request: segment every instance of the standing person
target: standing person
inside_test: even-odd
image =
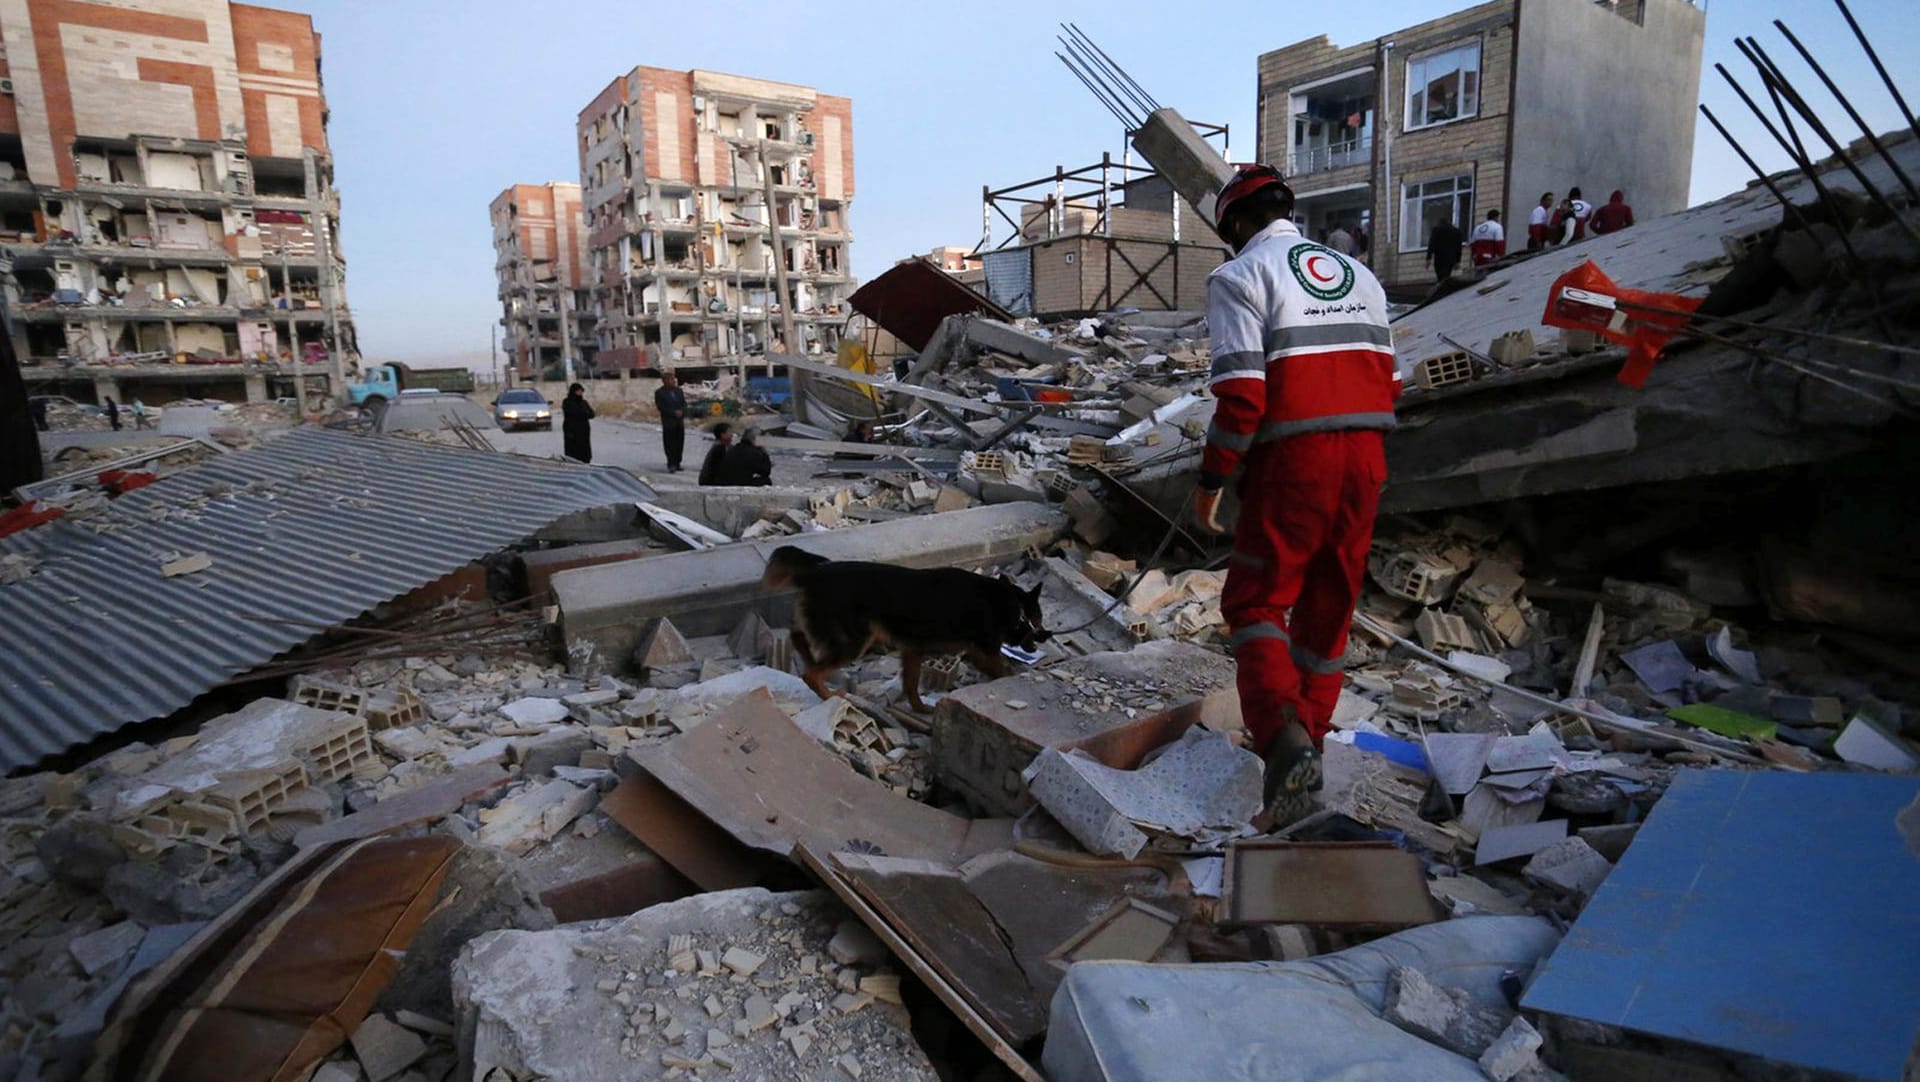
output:
[[[758,432],[750,428],[743,433],[739,442],[728,450],[720,466],[718,484],[728,486],[770,486],[772,464],[768,452],[758,445]]]
[[[1592,229],[1595,235],[1602,235],[1616,232],[1635,225],[1632,209],[1624,200],[1623,191],[1615,190],[1611,195],[1608,203],[1595,211],[1592,220]]]
[[[104,411],[110,424],[111,430],[119,432],[122,428],[119,406],[112,397],[106,397],[102,399]]]
[[[687,404],[676,373],[668,368],[662,375],[662,383],[655,393],[655,402],[660,418],[667,468],[670,473],[680,472],[685,439],[685,419]]]
[[[1553,214],[1550,225],[1555,244],[1570,244],[1574,238],[1575,223],[1572,199],[1568,197],[1562,199]]]
[[[1488,210],[1485,220],[1476,226],[1471,234],[1470,249],[1474,266],[1485,266],[1506,255],[1506,244],[1503,226],[1500,221],[1501,213],[1498,209]]]
[[[1528,229],[1528,251],[1537,250],[1547,247],[1552,241],[1550,235],[1550,222],[1552,218],[1553,193],[1547,192],[1542,195],[1539,202],[1530,213]]]
[[[1351,231],[1355,247],[1355,254],[1363,258],[1367,255],[1369,247],[1369,238],[1363,226],[1357,225]]]
[[[148,418],[146,409],[142,400],[136,398],[132,401],[131,410],[134,418],[136,430],[150,429],[152,427]]]
[[[702,486],[713,486],[719,484],[724,461],[729,449],[733,445],[732,425],[723,422],[714,425],[711,431],[714,443],[704,458],[698,477],[698,484]]]
[[[1205,446],[1194,514],[1201,523],[1217,531],[1220,490],[1239,466],[1240,511],[1221,607],[1232,632],[1242,716],[1265,765],[1266,808],[1277,823],[1305,816],[1322,778],[1317,747],[1328,730],[1339,695],[1349,621],[1363,581],[1375,515],[1386,472],[1383,431],[1392,427],[1399,388],[1383,287],[1360,263],[1302,239],[1290,220],[1294,198],[1277,169],[1245,164],[1216,197],[1219,233],[1238,254],[1209,276],[1207,310],[1213,359],[1210,388],[1218,403]]]
[[[1589,220],[1593,212],[1593,206],[1583,199],[1581,189],[1577,186],[1570,189],[1568,195],[1569,207],[1573,224],[1572,241],[1579,241],[1586,237]]]
[[[562,402],[563,423],[563,447],[565,456],[587,464],[592,461],[590,422],[597,414],[584,396],[584,386],[576,382],[569,385],[567,397]]]
[[[1353,237],[1344,227],[1336,225],[1327,239],[1327,245],[1341,254],[1350,256],[1355,254],[1356,249]]]
[[[1445,283],[1460,260],[1463,237],[1461,232],[1451,220],[1443,220],[1433,228],[1427,248],[1427,261],[1434,268],[1436,276],[1436,286]]]

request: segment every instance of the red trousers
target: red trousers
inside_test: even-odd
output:
[[[1253,448],[1239,487],[1240,511],[1222,603],[1223,614],[1232,631],[1243,720],[1260,751],[1285,725],[1284,708],[1290,705],[1318,746],[1329,729],[1342,684],[1343,659],[1352,614],[1362,587],[1377,508],[1386,473],[1382,432],[1353,430],[1297,435]]]

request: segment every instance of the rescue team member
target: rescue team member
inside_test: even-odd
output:
[[[1493,262],[1506,254],[1505,230],[1500,221],[1500,210],[1488,210],[1485,220],[1474,228],[1470,236],[1470,251],[1474,266],[1483,266]]]
[[[1550,226],[1553,210],[1553,192],[1543,194],[1538,205],[1531,211],[1528,229],[1528,250],[1538,250],[1553,242]]]
[[[1295,197],[1275,168],[1244,164],[1215,199],[1219,233],[1238,254],[1209,276],[1207,311],[1213,357],[1210,387],[1218,402],[1204,451],[1194,513],[1203,525],[1218,532],[1219,492],[1238,466],[1245,466],[1238,487],[1241,507],[1221,606],[1235,647],[1238,689],[1246,725],[1265,762],[1266,806],[1277,825],[1307,815],[1322,778],[1317,746],[1331,727],[1351,615],[1361,589],[1379,496],[1386,476],[1383,433],[1395,425],[1394,406],[1399,390],[1383,288],[1364,265],[1302,237],[1290,219]]]

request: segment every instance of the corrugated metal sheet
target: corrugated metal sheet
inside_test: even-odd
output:
[[[0,587],[0,772],[11,770],[132,723],[171,714],[223,680],[253,669],[312,636],[311,625],[335,625],[468,564],[576,511],[652,499],[649,486],[620,470],[304,428],[252,450],[232,453],[117,499],[102,514],[72,522],[63,520],[0,540],[0,554],[25,553],[40,561],[29,579]],[[210,570],[170,579],[160,573],[163,557],[209,553]],[[300,621],[305,627],[260,620]]]

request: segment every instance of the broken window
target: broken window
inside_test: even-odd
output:
[[[1407,129],[1413,129],[1478,115],[1480,44],[1476,42],[1407,61]]]
[[[1419,251],[1425,248],[1434,227],[1442,222],[1450,222],[1464,231],[1465,224],[1471,221],[1473,200],[1473,178],[1471,174],[1405,185],[1403,201],[1401,251]]]

